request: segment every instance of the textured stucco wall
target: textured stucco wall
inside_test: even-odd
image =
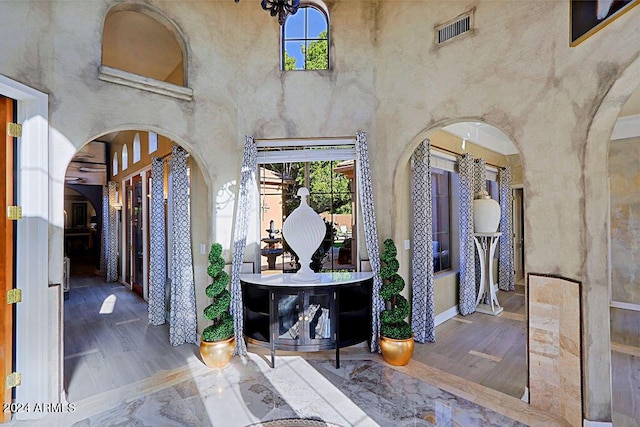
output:
[[[185,35],[189,53],[189,86],[194,90],[194,102],[182,101],[98,80],[102,19],[115,1],[0,2],[0,40],[12,40],[0,50],[0,73],[49,94],[50,98],[50,281],[59,281],[62,252],[62,186],[66,166],[77,148],[98,135],[115,130],[136,128],[157,131],[184,146],[199,164],[208,193],[209,216],[207,228],[209,236],[229,249],[232,214],[215,202],[225,195],[235,194],[245,133],[261,138],[353,135],[360,128],[368,134],[378,225],[381,234],[401,242],[408,228],[406,182],[408,159],[418,143],[432,131],[455,121],[483,120],[501,129],[517,146],[523,166],[523,184],[527,195],[525,211],[527,271],[560,275],[583,282],[585,357],[586,418],[605,421],[611,417],[608,342],[606,295],[607,245],[601,230],[606,230],[606,152],[602,152],[626,95],[638,86],[640,35],[637,28],[640,8],[635,8],[577,47],[568,47],[569,8],[567,2],[520,2],[505,7],[503,2],[391,1],[326,1],[331,15],[333,70],[280,73],[278,25],[253,2],[224,1],[202,2],[148,1],[177,24]],[[448,20],[475,5],[477,31],[472,35],[438,50],[432,46],[434,25]],[[624,84],[614,85],[624,75]]]
[[[609,171],[611,204],[610,208],[611,256],[612,269],[611,274],[612,301],[640,305],[640,299],[640,160],[640,138],[632,138],[622,140],[612,141],[609,148]]]

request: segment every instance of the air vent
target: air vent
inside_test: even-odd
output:
[[[444,24],[440,25],[435,28],[436,32],[435,39],[435,45],[439,46],[443,44],[459,38],[464,35],[471,32],[473,28],[473,15],[474,10],[471,10]]]

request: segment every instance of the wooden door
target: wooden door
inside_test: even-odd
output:
[[[0,326],[0,379],[3,391],[4,403],[12,403],[12,389],[5,389],[5,379],[13,370],[14,305],[7,304],[7,291],[14,287],[14,222],[7,219],[7,207],[14,204],[13,194],[14,186],[14,161],[13,156],[14,138],[7,136],[7,123],[13,122],[14,100],[0,96],[0,212],[3,224],[0,228],[0,315],[1,319]],[[3,424],[11,419],[11,411],[3,411],[0,420]]]

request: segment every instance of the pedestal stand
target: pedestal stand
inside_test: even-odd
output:
[[[495,233],[474,233],[474,241],[480,259],[481,275],[480,286],[476,303],[476,311],[484,314],[497,315],[501,313],[503,309],[500,305],[496,295],[497,285],[494,281],[493,272],[493,267],[494,255],[498,240],[502,233],[497,232]]]

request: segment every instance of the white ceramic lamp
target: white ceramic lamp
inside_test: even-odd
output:
[[[310,268],[311,258],[322,242],[326,233],[326,227],[322,218],[308,205],[307,198],[310,194],[308,188],[302,187],[298,190],[297,194],[301,199],[300,205],[288,216],[284,222],[282,232],[287,243],[298,255],[301,266],[300,270],[292,276],[292,280],[300,282],[310,282],[318,280],[318,275]]]
[[[473,208],[474,230],[477,233],[493,233],[497,232],[501,215],[501,211],[499,203],[490,197],[488,193],[484,190],[482,190],[476,194],[476,197],[473,202]]]

